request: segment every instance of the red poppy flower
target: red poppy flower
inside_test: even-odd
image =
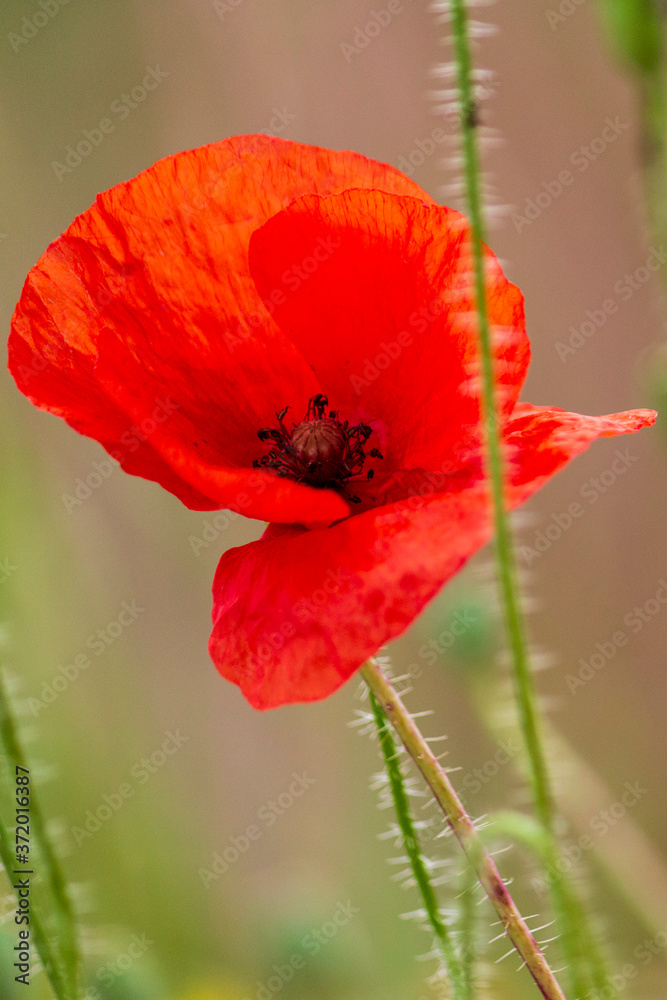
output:
[[[52,244],[29,274],[11,326],[10,368],[20,388],[37,406],[60,415],[75,429],[96,439],[131,473],[155,480],[195,510],[227,508],[271,522],[262,539],[223,554],[216,574],[210,651],[217,667],[259,708],[323,698],[341,685],[379,647],[405,630],[428,601],[492,534],[492,515],[482,460],[479,372],[467,223],[459,213],[439,205],[396,169],[349,152],[334,152],[261,136],[244,136],[176,155],[106,192]],[[508,462],[507,505],[518,506],[594,439],[636,431],[655,419],[648,409],[593,418],[517,402],[530,357],[521,295],[486,251],[487,293],[492,326],[499,408]]]

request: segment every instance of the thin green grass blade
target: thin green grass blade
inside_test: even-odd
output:
[[[38,860],[30,865],[38,864],[47,890],[56,928],[59,948],[55,951],[53,941],[46,930],[46,914],[41,912],[42,902],[34,892],[30,901],[30,925],[38,952],[58,1000],[77,1000],[80,963],[80,953],[76,918],[72,907],[64,874],[48,833],[34,783],[30,781],[30,854]],[[0,669],[0,740],[3,750],[7,779],[12,785],[18,768],[28,771],[28,764],[20,744],[5,678]],[[16,868],[15,857],[12,847],[14,825],[0,814],[0,856],[12,883],[11,873]]]

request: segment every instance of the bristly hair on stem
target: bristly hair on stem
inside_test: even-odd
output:
[[[449,825],[498,915],[504,929],[546,1000],[565,1000],[565,996],[530,929],[517,908],[491,856],[485,848],[476,828],[452,785],[447,773],[440,764],[396,691],[375,660],[371,659],[361,669],[361,675],[377,700],[387,718],[431,789]]]
[[[464,0],[450,0],[446,6],[451,28],[455,60],[465,192],[471,229],[471,252],[478,324],[482,382],[483,415],[486,443],[486,458],[494,511],[496,560],[504,619],[512,660],[515,692],[524,742],[530,766],[530,781],[536,812],[547,836],[549,867],[555,874],[551,882],[553,905],[559,919],[572,993],[583,997],[592,981],[595,965],[582,950],[580,911],[575,914],[571,890],[559,867],[560,852],[555,833],[555,817],[549,772],[540,729],[539,717],[517,576],[517,569],[510,520],[504,504],[504,460],[495,393],[495,379],[491,332],[486,299],[484,257],[485,226],[476,110],[470,40],[471,31]]]
[[[450,931],[441,913],[434,888],[429,875],[412,815],[399,758],[399,751],[394,740],[387,718],[372,690],[368,690],[370,703],[389,782],[389,786],[403,843],[418,890],[422,898],[428,923],[433,931],[445,964],[453,993],[453,1000],[467,1000],[472,995],[465,990],[464,970]]]

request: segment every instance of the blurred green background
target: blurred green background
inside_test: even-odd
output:
[[[361,704],[353,681],[325,703],[258,714],[216,673],[207,655],[212,577],[221,551],[259,536],[261,525],[188,511],[157,486],[115,471],[81,488],[105,456],[99,446],[30,406],[3,371],[0,424],[0,601],[4,662],[18,681],[24,738],[84,920],[89,984],[106,1000],[238,1000],[280,994],[291,998],[425,1000],[440,994],[425,982],[435,963],[414,961],[430,944],[420,929],[397,916],[419,904],[392,879],[393,844],[375,839],[388,822],[368,784],[379,763],[376,747],[347,726]],[[27,272],[48,244],[104,190],[166,155],[239,133],[261,131],[334,148],[350,148],[405,168],[434,196],[462,208],[444,145],[424,155],[435,127],[432,67],[451,56],[425,4],[402,4],[376,38],[352,48],[379,3],[246,0],[114,0],[4,0],[1,9],[0,279],[5,330]],[[538,677],[551,722],[568,741],[556,750],[568,844],[590,833],[591,902],[603,914],[617,990],[646,998],[661,995],[667,926],[664,656],[667,614],[655,597],[667,575],[665,450],[659,429],[632,438],[600,442],[545,488],[521,517],[519,538],[535,648],[555,654],[553,666]],[[500,3],[485,13],[501,30],[478,47],[477,65],[494,71],[481,119],[504,139],[486,150],[490,179],[501,203],[514,205],[489,240],[524,293],[534,358],[524,399],[597,414],[655,404],[660,394],[656,365],[665,332],[661,285],[667,273],[640,270],[665,253],[648,232],[642,198],[638,91],[609,53],[592,0],[578,5],[537,0],[528,6]],[[391,651],[397,670],[413,667],[412,709],[435,708],[428,733],[448,733],[449,765],[461,768],[461,787],[475,816],[523,801],[517,758],[497,765],[499,733],[480,719],[507,699],[494,678],[498,632],[489,591],[488,554],[481,554]],[[514,955],[495,967],[503,942],[489,949],[491,997],[535,996]],[[502,856],[524,912],[547,912],[518,851]],[[114,131],[68,172],[53,167],[108,115]],[[571,680],[620,629],[630,638],[583,684]],[[14,941],[12,898],[3,890],[0,933],[6,960]],[[161,81],[143,100],[130,96],[150,69]],[[80,653],[90,654],[90,666],[58,685]],[[2,997],[13,997],[9,959],[0,975]],[[91,834],[84,822],[106,804],[107,819]],[[585,514],[568,524],[562,516],[572,502],[581,502]],[[454,642],[451,626],[466,613],[471,625]],[[125,603],[135,609],[130,625],[114,626]],[[485,909],[480,910],[485,941],[497,934]],[[50,996],[42,975],[32,983],[35,1000]],[[621,808],[628,783],[639,788],[634,802]],[[304,967],[279,974],[296,954]],[[629,625],[635,607],[643,608],[640,628]],[[433,854],[456,855],[439,839]],[[559,185],[558,175],[569,168],[574,181]],[[99,654],[87,642],[103,631]]]

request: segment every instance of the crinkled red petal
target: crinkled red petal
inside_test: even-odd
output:
[[[239,685],[252,706],[263,708],[324,698],[346,681],[368,657],[407,628],[429,600],[492,535],[493,516],[486,484],[477,478],[455,492],[408,499],[352,517],[325,530],[307,531],[294,526],[271,527],[262,540],[227,552],[221,557],[214,583],[213,630],[209,649],[219,672]],[[646,409],[594,418],[521,403],[507,428],[508,456],[507,505],[513,508],[526,500],[560,468],[598,437],[630,433],[653,423],[656,414]]]
[[[77,430],[99,440],[128,471],[158,481],[190,506],[203,508],[217,505],[168,461],[155,436],[140,431],[167,396],[178,407],[168,424],[181,452],[209,467],[243,468],[262,452],[255,431],[274,422],[276,411],[289,403],[299,412],[319,386],[306,360],[271,319],[272,301],[263,302],[248,271],[248,247],[251,234],[269,218],[305,192],[331,193],[350,187],[372,187],[429,199],[414,182],[393,168],[352,153],[330,151],[260,135],[238,137],[166,158],[135,178],[104,193],[48,249],[29,274],[13,319],[9,348],[9,366],[20,388],[36,405],[62,416]],[[131,417],[117,393],[119,371],[124,392],[134,397]]]
[[[480,392],[475,303],[468,223],[458,212],[417,199],[368,190],[350,190],[326,197],[305,196],[268,221],[250,240],[250,266],[261,295],[267,299],[275,288],[292,287],[276,305],[273,317],[309,362],[331,405],[354,424],[364,420],[377,431],[377,443],[386,458],[375,467],[376,480],[398,469],[422,468],[435,471],[456,461],[463,465],[479,446]],[[512,412],[525,377],[530,355],[521,292],[504,277],[495,255],[486,250],[487,294],[496,360],[498,406],[505,417]]]
[[[201,509],[225,507],[241,513],[248,517],[280,523],[297,523],[305,525],[327,525],[348,515],[349,509],[341,495],[331,490],[314,489],[248,466],[234,467],[221,465],[201,423],[195,423],[192,413],[173,401],[183,396],[178,391],[178,372],[174,370],[174,383],[165,382],[162,403],[156,407],[155,399],[142,393],[140,365],[126,344],[115,343],[113,350],[104,350],[106,334],[102,334],[96,372],[99,384],[105,387],[130,420],[137,434],[150,443],[151,450],[179,480],[199,498],[197,506]],[[254,455],[262,454],[264,448],[254,432]]]

